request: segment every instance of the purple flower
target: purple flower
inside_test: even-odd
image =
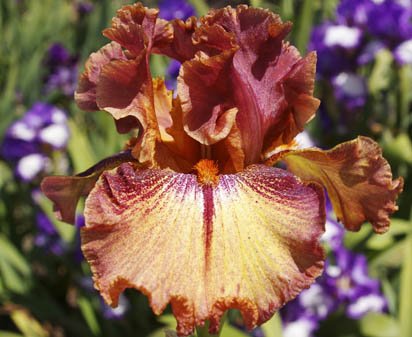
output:
[[[181,65],[181,63],[175,60],[171,60],[167,68],[166,73],[166,85],[169,90],[175,90],[176,88],[177,83],[177,79]]]
[[[123,318],[130,306],[129,302],[125,296],[126,295],[120,293],[118,306],[116,308],[112,308],[105,303],[101,297],[101,310],[103,315],[106,319],[115,320],[119,320]]]
[[[77,67],[75,64],[70,66],[61,66],[57,68],[51,73],[47,79],[45,86],[45,91],[48,93],[55,91],[61,91],[64,95],[68,96],[72,96],[76,90],[78,75]]]
[[[382,312],[386,307],[386,301],[380,291],[380,285],[378,280],[370,278],[368,274],[367,261],[365,256],[351,252],[343,247],[335,252],[335,263],[327,266],[325,270],[326,274],[325,279],[332,292],[340,302],[346,305],[346,312],[349,318],[360,318],[369,311]]]
[[[84,16],[92,12],[94,8],[94,6],[92,3],[83,1],[84,2],[81,2],[77,3],[76,8],[78,13],[82,16]]]
[[[330,313],[336,309],[336,304],[332,296],[328,292],[326,287],[322,284],[322,278],[316,283],[315,283],[309,288],[305,290],[299,295],[298,300],[300,304],[305,310],[305,315],[309,317],[313,317],[319,320],[325,319]]]
[[[342,246],[343,242],[344,229],[343,228],[336,220],[332,219],[329,217],[327,217],[325,225],[325,232],[322,237],[322,241],[327,243],[332,249],[337,249],[337,248]]]
[[[338,6],[336,10],[336,17],[337,21],[343,24],[351,25],[364,26],[367,22],[368,16],[368,12],[373,4],[370,0],[342,0]]]
[[[318,329],[318,322],[312,318],[306,317],[302,317],[294,321],[285,323],[283,326],[283,337],[312,337],[314,332]]]
[[[49,73],[45,81],[45,92],[48,93],[55,91],[59,91],[68,96],[73,96],[77,83],[78,76],[77,59],[71,56],[65,47],[59,43],[55,43],[49,48],[45,64],[49,69]]]
[[[325,30],[324,43],[326,47],[340,47],[344,49],[353,49],[357,47],[360,43],[362,35],[362,31],[355,27],[351,27],[344,25],[331,25]]]
[[[57,255],[61,255],[65,252],[66,248],[64,243],[60,237],[53,224],[47,216],[43,213],[37,213],[36,218],[36,224],[38,232],[35,236],[34,243],[36,246],[41,248],[52,254]]]
[[[353,302],[348,304],[346,311],[347,317],[358,320],[359,319],[369,312],[382,312],[386,310],[387,304],[386,300],[381,294],[375,293],[371,293],[358,298]]]
[[[167,20],[178,19],[185,20],[191,16],[195,15],[195,10],[187,1],[183,0],[160,0],[159,3],[159,10],[160,10],[159,14],[160,18]]]
[[[370,62],[374,61],[375,58],[377,53],[384,48],[385,48],[385,46],[382,42],[375,40],[366,44],[361,51],[357,59],[358,64],[360,65],[364,65]]]
[[[85,219],[83,215],[79,213],[76,217],[76,220],[75,225],[78,230],[76,234],[76,237],[74,241],[73,257],[76,262],[80,263],[84,260],[84,256],[82,252],[81,247],[80,229],[85,226]]]
[[[386,42],[390,46],[396,45],[404,40],[412,37],[412,23],[410,22],[411,14],[410,10],[399,4],[394,1],[384,1],[380,3],[376,3],[370,7],[368,14],[367,26],[370,34]]]
[[[402,65],[408,64],[412,64],[412,39],[405,41],[398,46],[395,50],[394,52],[394,56],[397,62]]]
[[[354,51],[359,45],[363,36],[359,29],[340,25],[336,25],[329,22],[326,22],[314,28],[312,32],[309,47],[310,50],[316,50],[319,61],[317,67],[317,73],[325,77],[330,77],[343,71],[351,70],[355,65],[351,58],[353,59]]]
[[[365,256],[353,253],[343,247],[335,252],[335,263],[330,265],[326,269],[326,273],[329,278],[330,284],[334,285],[337,297],[343,301],[353,302],[359,297],[367,293],[376,292],[379,290],[379,284],[378,280],[372,279],[368,276],[367,261]]]
[[[50,168],[50,163],[49,155],[52,150],[61,150],[66,147],[69,137],[69,132],[66,114],[55,106],[40,102],[33,105],[22,118],[13,123],[7,130],[1,147],[0,152],[4,159],[15,165],[15,172],[18,177],[27,182],[33,180],[41,172],[46,171]]]
[[[339,103],[343,105],[346,110],[351,111],[356,109],[361,108],[365,105],[367,96],[367,87],[365,79],[361,76],[354,73],[342,72],[336,76],[332,79],[332,83],[334,90],[335,97]]]
[[[70,54],[67,50],[62,44],[58,43],[54,43],[49,47],[48,52],[48,56],[46,62],[48,66],[53,67],[58,66],[62,64],[69,63],[71,60]]]
[[[45,155],[37,153],[33,153],[23,157],[17,162],[15,171],[17,176],[22,180],[26,182],[32,181],[34,179],[43,171],[45,171],[50,165],[50,160]]]

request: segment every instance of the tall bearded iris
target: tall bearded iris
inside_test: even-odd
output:
[[[157,17],[159,11],[136,4],[123,7],[103,34],[113,41],[89,57],[76,93],[76,102],[84,110],[105,110],[113,116],[119,133],[138,129],[138,135],[128,143],[126,151],[105,160],[83,173],[73,177],[48,177],[42,183],[43,192],[53,200],[61,220],[73,222],[76,204],[80,196],[88,194],[85,209],[86,226],[82,230],[82,249],[93,271],[95,286],[109,305],[116,306],[121,292],[126,288],[135,288],[147,295],[153,311],[159,315],[169,302],[178,323],[178,336],[188,336],[195,327],[209,320],[210,332],[217,332],[222,314],[229,308],[241,310],[247,327],[251,328],[268,320],[274,312],[313,282],[322,272],[324,255],[319,239],[324,231],[325,217],[324,186],[329,194],[336,213],[348,230],[358,230],[363,222],[370,221],[377,233],[388,230],[389,215],[396,210],[395,200],[402,188],[402,179],[392,181],[390,168],[376,143],[362,136],[326,152],[316,148],[294,150],[294,138],[313,117],[320,101],[313,97],[316,56],[313,52],[302,58],[296,48],[283,40],[292,27],[270,11],[243,6],[213,10],[200,19],[166,21]],[[166,89],[163,79],[150,77],[149,60],[152,53],[166,55],[182,63],[175,97]],[[287,165],[288,171],[271,166],[282,159]]]

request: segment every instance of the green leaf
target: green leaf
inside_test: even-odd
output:
[[[79,128],[74,121],[70,119],[68,122],[70,128],[71,134],[70,140],[68,146],[69,153],[72,160],[75,172],[81,172],[85,170],[94,165],[97,161],[91,146],[87,138],[87,133]]]
[[[391,337],[408,336],[412,335],[402,335],[404,334],[399,335],[399,327],[397,321],[392,317],[388,315],[380,313],[370,313],[364,316],[360,322],[360,327],[363,334],[367,337]]]
[[[412,118],[410,112],[410,105],[412,101],[412,67],[409,65],[405,65],[399,69],[400,89],[400,125],[402,129],[407,130],[409,126],[412,121]],[[412,161],[412,157],[410,157],[411,162]]]
[[[72,242],[74,239],[77,231],[76,227],[63,222],[58,220],[55,215],[53,209],[53,203],[49,199],[42,195],[35,200],[39,205],[42,210],[52,222],[56,230],[64,241],[68,243]]]
[[[391,235],[396,235],[412,233],[412,222],[411,220],[407,220],[396,218],[392,218],[391,220],[389,233],[391,233]]]
[[[380,276],[379,279],[380,279],[383,292],[385,298],[386,298],[388,306],[389,313],[392,315],[395,315],[397,311],[397,304],[398,300],[396,291],[391,283],[386,276]]]
[[[189,4],[190,2],[194,7],[198,16],[201,16],[207,14],[209,7],[205,0],[189,0]]]
[[[23,334],[26,337],[48,337],[48,333],[37,320],[30,315],[27,311],[23,310],[14,310],[10,316],[14,323]]]
[[[92,333],[96,336],[101,334],[100,328],[97,319],[92,305],[89,300],[85,297],[80,296],[78,299],[78,304],[81,312],[88,326]]]
[[[16,293],[22,294],[28,291],[31,279],[31,272],[29,264],[14,245],[2,234],[0,234],[0,279],[4,288]]]
[[[177,333],[175,331],[167,329],[164,330],[165,336],[166,337],[178,337]]]
[[[249,335],[236,328],[232,326],[227,323],[223,327],[220,336],[223,337],[249,337]]]
[[[400,267],[403,262],[404,254],[405,240],[401,240],[403,241],[398,242],[388,249],[384,251],[371,260],[369,267],[376,270],[381,267],[392,268],[396,268]]]
[[[392,235],[387,232],[387,233],[379,235],[374,235],[369,238],[366,244],[366,247],[373,250],[383,250],[389,247],[394,243],[394,239]]]
[[[262,2],[264,1],[260,0],[250,0],[250,3],[252,7],[262,7]]]
[[[385,49],[378,52],[376,56],[376,61],[369,78],[368,87],[370,92],[375,95],[380,91],[389,88],[391,80],[392,70],[392,65],[393,59],[392,54],[389,50]]]
[[[11,265],[7,263],[7,261],[0,259],[0,280],[3,284],[1,286],[8,290],[18,294],[23,294],[27,292],[29,288],[28,285],[28,280],[14,269]]]
[[[0,337],[24,337],[23,335],[14,333],[15,332],[12,332],[0,330]]]
[[[401,133],[394,138],[389,131],[384,133],[383,138],[382,146],[384,151],[385,156],[395,161],[405,162],[412,165],[412,141],[406,133]]]
[[[158,321],[166,326],[166,327],[175,328],[177,324],[177,322],[175,318],[172,314],[165,314],[158,317]]]
[[[400,329],[400,336],[412,336],[412,321],[411,317],[412,311],[412,233],[407,238],[403,247],[404,249],[404,256],[403,260],[401,273],[399,313]]]
[[[20,273],[25,277],[29,277],[31,273],[30,267],[28,263],[24,257],[20,253],[16,247],[2,234],[0,234],[0,260],[5,261],[16,269]]]
[[[368,236],[372,233],[372,229],[370,225],[369,224],[367,225],[363,225],[359,231],[357,232],[353,232],[347,231],[345,234],[344,240],[345,246],[349,248],[353,248],[360,244],[362,241],[366,240]]]
[[[279,314],[277,312],[271,319],[261,326],[262,330],[263,330],[265,337],[282,337],[283,334],[282,325],[281,319]]]
[[[412,223],[406,220],[400,219],[391,219],[391,223],[390,230],[384,234],[378,235],[372,235],[368,240],[366,245],[369,249],[378,250],[382,250],[386,249],[392,245],[396,240],[395,236],[399,235],[403,235],[412,232]]]
[[[301,12],[299,13],[299,17],[297,25],[298,26],[295,40],[296,46],[303,55],[306,51],[308,42],[313,22],[314,12],[314,0],[303,0],[303,4],[301,8]]]

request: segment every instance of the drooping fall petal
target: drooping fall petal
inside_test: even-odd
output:
[[[392,174],[389,164],[383,157],[379,145],[371,139],[366,137],[359,137],[355,140],[343,143],[328,151],[324,151],[317,149],[309,149],[293,151],[288,151],[275,155],[286,162],[289,170],[306,181],[314,181],[325,186],[338,219],[350,230],[357,231],[365,221],[370,221],[375,232],[383,233],[388,230],[390,222],[389,215],[398,210],[395,201],[403,186],[402,177],[392,181]]]
[[[323,191],[316,185],[305,185],[288,172],[260,165],[252,166],[238,174],[218,176],[218,181],[215,185],[199,184],[196,175],[178,173],[168,170],[149,169],[136,171],[130,164],[123,164],[117,169],[103,173],[86,202],[86,226],[82,231],[82,249],[92,268],[96,288],[110,305],[116,306],[119,294],[126,288],[136,288],[148,296],[153,311],[159,315],[170,302],[178,324],[177,330],[180,337],[189,335],[195,327],[209,320],[211,332],[217,332],[221,315],[229,308],[236,308],[240,310],[249,329],[266,321],[282,305],[293,298],[303,289],[308,287],[321,272],[323,265],[323,252],[318,240],[324,229],[325,216]]]
[[[53,203],[56,216],[59,220],[72,224],[75,224],[75,217],[76,207],[80,197],[88,195],[93,188],[97,180],[104,170],[108,170],[116,167],[125,162],[135,162],[135,159],[131,156],[130,151],[125,151],[101,161],[86,171],[75,176],[51,176],[44,178],[41,184],[41,188],[43,192]]]

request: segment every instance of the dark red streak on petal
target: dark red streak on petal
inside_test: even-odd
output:
[[[205,247],[205,254],[206,270],[208,269],[208,265],[210,249],[211,245],[213,230],[213,219],[215,212],[214,206],[213,191],[213,186],[207,185],[202,185],[202,189],[204,201],[203,220],[204,229]]]

